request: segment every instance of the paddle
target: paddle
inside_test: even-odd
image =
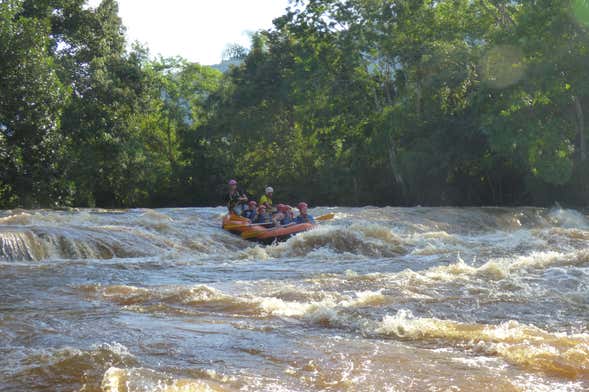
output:
[[[240,235],[244,239],[249,239],[257,237],[259,235],[264,233],[268,231],[269,230],[259,231],[261,230],[256,230],[254,231],[250,231],[244,232]],[[334,218],[336,214],[332,213],[329,213],[315,218],[315,221],[320,222],[322,222],[330,220]],[[292,223],[287,225],[279,227],[280,228],[288,227],[290,226],[298,224],[296,223]]]
[[[232,220],[236,220],[240,221],[249,222],[249,220],[247,218],[239,216],[240,215],[230,214],[230,219]]]
[[[242,228],[254,226],[266,226],[274,224],[272,223],[262,223],[256,224],[251,223],[247,224],[243,224],[227,225],[223,227],[224,229],[229,230],[239,229]]]
[[[324,221],[331,220],[335,217],[335,213],[329,213],[315,218],[315,221]]]
[[[239,229],[242,228],[254,226],[266,226],[274,224],[272,223],[263,223],[257,224],[253,223],[249,223],[247,224],[240,224],[228,225],[224,226],[224,229],[229,230]],[[333,213],[329,213],[315,218],[315,221],[320,221],[318,222],[327,221],[333,219],[336,215]]]

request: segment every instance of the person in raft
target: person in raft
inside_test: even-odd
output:
[[[277,213],[273,216],[272,220],[275,226],[283,226],[288,225],[294,222],[294,217],[292,211],[292,207],[280,203],[277,207]]]
[[[274,189],[269,186],[265,188],[265,194],[260,198],[259,205],[261,206],[265,206],[268,211],[272,212],[273,210],[272,200]]]
[[[229,190],[227,195],[225,197],[225,201],[227,205],[229,212],[236,215],[240,215],[244,204],[248,202],[248,198],[244,191],[238,188],[238,184],[237,181],[232,179],[228,183]]]
[[[295,222],[293,207],[286,205],[287,224],[290,224]]]
[[[248,202],[248,208],[243,211],[242,216],[250,220],[250,222],[254,222],[256,220],[257,216],[257,202],[253,200]]]
[[[272,223],[272,217],[270,213],[268,213],[266,207],[263,205],[258,206],[257,215],[255,222],[257,224],[262,224],[266,225]]]
[[[302,202],[300,203],[299,203],[297,207],[298,207],[300,213],[299,216],[295,219],[295,223],[299,224],[304,223],[309,223],[316,224],[316,223],[313,216],[309,214],[308,213],[308,207],[307,203],[303,202]]]

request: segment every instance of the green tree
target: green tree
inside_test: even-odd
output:
[[[48,55],[49,27],[45,21],[19,15],[22,9],[20,1],[5,1],[0,4],[0,174],[0,205],[5,207],[17,204],[29,207],[43,205],[49,206],[66,202],[67,193],[61,183],[63,179],[60,172],[64,152],[61,145],[63,138],[59,132],[60,116],[65,100],[66,90],[60,82],[53,67],[53,58]]]

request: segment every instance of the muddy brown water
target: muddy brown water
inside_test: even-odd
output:
[[[336,219],[276,246],[257,246],[220,230],[223,208],[143,210],[0,211],[0,391],[465,391],[589,391],[589,219],[583,212],[563,209],[509,208],[365,208],[318,208],[311,211],[315,216],[334,211]]]

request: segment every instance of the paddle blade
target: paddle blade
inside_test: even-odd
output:
[[[239,229],[250,226],[249,224],[236,224],[232,225],[225,225],[223,228],[226,230],[234,230]]]
[[[326,221],[331,220],[335,218],[335,213],[329,213],[315,218],[315,221]]]
[[[231,214],[230,217],[231,220],[243,221],[244,222],[249,222],[249,219],[237,215]]]

